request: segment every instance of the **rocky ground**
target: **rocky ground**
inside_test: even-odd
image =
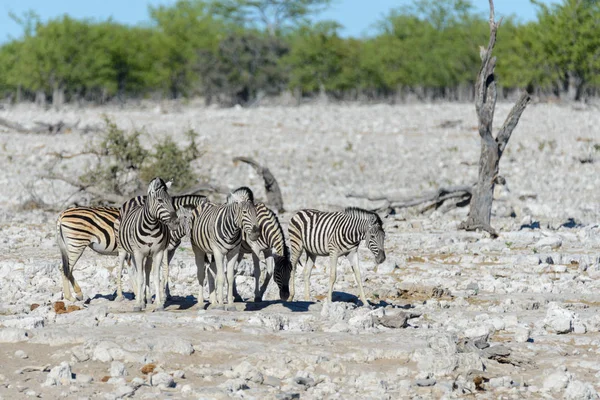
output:
[[[242,263],[237,281],[245,302],[236,303],[236,312],[201,308],[194,302],[198,287],[190,244],[186,241],[175,254],[170,279],[174,300],[164,312],[134,313],[132,301],[114,302],[116,257],[100,256],[87,249],[74,273],[89,301],[62,305],[55,225],[57,213],[38,208],[38,199],[57,207],[75,191],[71,186],[39,179],[55,161],[54,152],[78,152],[98,134],[66,133],[58,136],[16,133],[0,127],[0,244],[0,398],[229,398],[466,398],[544,398],[595,399],[600,386],[600,281],[597,162],[600,149],[600,113],[593,107],[532,103],[524,113],[500,164],[508,185],[497,190],[492,224],[501,232],[499,238],[456,230],[468,211],[464,208],[424,213],[411,208],[385,218],[387,261],[377,267],[370,252],[361,248],[360,256],[365,290],[372,306],[358,307],[356,285],[347,260],[341,260],[333,303],[323,302],[328,280],[325,259],[318,259],[311,283],[311,302],[276,302],[276,287],[270,287],[265,302],[252,303],[251,263]],[[0,117],[33,127],[34,121],[100,124],[105,113],[123,127],[145,128],[145,146],[167,133],[182,141],[190,126],[200,133],[204,155],[193,167],[203,180],[232,188],[248,184],[260,198],[265,196],[261,180],[248,166],[232,164],[231,157],[245,155],[267,164],[280,182],[287,212],[280,218],[285,226],[294,210],[307,207],[331,210],[350,205],[375,207],[380,204],[345,197],[350,192],[412,196],[443,186],[475,182],[479,147],[474,108],[471,104],[394,105],[327,105],[292,108],[224,109],[166,105],[161,107],[67,109],[58,113],[20,105],[0,112]],[[86,161],[71,160],[60,168],[65,175],[77,174],[86,167]],[[499,127],[511,104],[499,104],[496,115]],[[300,267],[297,275],[298,299],[304,296]]]

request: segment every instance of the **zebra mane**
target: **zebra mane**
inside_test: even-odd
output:
[[[272,216],[275,220],[277,224],[278,230],[281,235],[283,239],[283,246],[284,252],[283,256],[289,261],[290,257],[289,248],[285,240],[285,235],[276,213],[274,212],[268,207],[263,203],[263,205],[265,208]]]
[[[371,221],[374,226],[376,224],[382,227],[383,223],[380,217],[377,213],[356,207],[348,207],[344,209],[344,213],[348,215],[362,219],[366,219]]]
[[[246,186],[242,186],[229,193],[227,197],[227,203],[237,202],[242,201],[249,201],[254,203],[254,196],[252,190]]]

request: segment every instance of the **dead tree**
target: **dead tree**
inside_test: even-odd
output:
[[[496,57],[492,57],[492,53],[496,40],[496,36],[501,20],[495,21],[493,0],[489,0],[490,12],[490,36],[487,48],[480,47],[480,54],[482,61],[476,84],[475,102],[478,119],[478,129],[481,139],[481,148],[478,179],[474,188],[467,219],[460,224],[459,228],[471,231],[479,229],[489,232],[493,237],[498,236],[490,223],[494,188],[496,183],[502,183],[503,179],[499,174],[499,162],[510,138],[512,132],[518,123],[520,117],[530,100],[529,93],[523,93],[513,107],[496,137],[492,136],[492,127],[497,95],[494,71],[496,63]]]
[[[241,162],[247,163],[253,167],[259,175],[263,177],[268,204],[279,213],[285,212],[283,205],[283,200],[279,186],[275,178],[267,167],[262,166],[252,159],[247,157],[235,157],[233,160],[234,163]]]

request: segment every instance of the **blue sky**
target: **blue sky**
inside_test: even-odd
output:
[[[21,27],[9,18],[8,13],[12,11],[18,15],[22,15],[26,10],[33,10],[44,20],[62,15],[66,13],[76,18],[93,18],[101,20],[111,17],[117,21],[129,24],[137,24],[148,20],[147,5],[173,4],[176,0],[0,0],[0,43],[5,41],[12,37],[19,37],[22,32]],[[341,23],[344,27],[341,33],[345,36],[359,36],[368,33],[373,24],[377,21],[391,9],[404,5],[411,4],[413,0],[333,0],[334,4],[318,18],[321,19],[332,19]],[[535,7],[531,5],[530,0],[495,0],[496,15],[516,15],[522,20],[531,20],[535,18]],[[477,10],[487,14],[488,10],[488,0],[474,0],[472,2]],[[549,3],[554,0],[542,0],[542,2]]]

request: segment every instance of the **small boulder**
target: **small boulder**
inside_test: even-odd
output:
[[[51,369],[43,386],[45,386],[69,385],[73,378],[73,376],[70,365],[68,362],[63,361],[60,365],[55,367]]]
[[[150,380],[151,386],[161,386],[161,385],[167,388],[174,387],[175,387],[175,383],[173,377],[170,375],[164,372],[160,372],[152,375]]]

